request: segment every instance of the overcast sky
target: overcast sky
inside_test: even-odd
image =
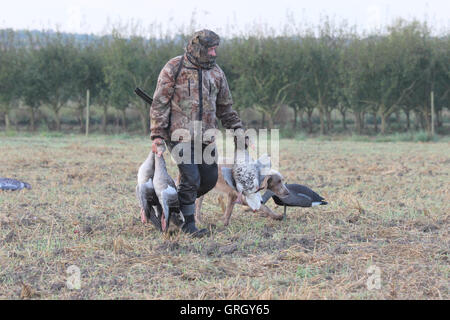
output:
[[[193,12],[195,12],[196,28],[209,28],[223,35],[228,35],[245,32],[256,25],[265,25],[280,33],[287,20],[287,13],[291,12],[297,24],[306,23],[317,25],[322,17],[327,15],[337,21],[347,20],[351,25],[355,24],[361,31],[388,24],[395,18],[400,17],[407,19],[417,18],[428,23],[439,33],[450,30],[450,0],[370,0],[366,1],[346,0],[315,0],[311,1],[285,0],[262,0],[258,1],[240,0],[77,0],[0,0],[0,28],[29,29],[56,29],[70,32],[104,34],[110,31],[110,26],[122,22],[135,21],[146,27],[154,23],[161,25],[164,30],[176,31],[179,26],[189,26]]]

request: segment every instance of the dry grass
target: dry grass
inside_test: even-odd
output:
[[[144,139],[91,138],[73,137],[46,138],[0,137],[0,175],[20,179],[32,184],[33,190],[0,193],[0,299],[32,298],[43,299],[176,299],[180,298],[205,299],[449,299],[449,257],[450,163],[450,143],[391,143],[295,141],[283,139],[281,149],[281,172],[292,182],[306,184],[327,198],[331,205],[309,209],[289,209],[287,221],[276,222],[236,208],[229,227],[222,227],[220,206],[214,194],[208,195],[204,203],[204,216],[214,235],[207,239],[191,239],[180,233],[164,238],[150,226],[140,225],[138,205],[134,195],[137,168],[146,156],[150,143]],[[81,269],[81,290],[66,289],[67,267],[74,264]],[[367,290],[366,283],[368,278],[367,267],[377,265],[381,271],[381,290]]]

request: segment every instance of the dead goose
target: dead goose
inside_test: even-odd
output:
[[[138,182],[136,188],[136,194],[139,201],[140,206],[141,210],[141,219],[142,223],[146,223],[149,219],[158,230],[161,230],[161,224],[160,217],[162,213],[162,208],[157,197],[154,187],[153,183],[153,179],[155,170],[155,154],[151,151],[148,156],[146,160],[143,162],[138,171],[137,178]]]
[[[171,218],[182,223],[184,222],[184,218],[179,209],[178,195],[175,183],[168,173],[163,155],[165,148],[161,145],[157,147],[157,154],[161,152],[161,155],[155,155],[155,172],[153,180],[154,188],[162,208],[162,213],[160,217],[162,231],[167,232]],[[171,213],[175,213],[173,218]]]
[[[266,169],[270,169],[270,159],[266,154],[260,157],[257,161],[253,161],[250,156],[247,149],[243,150],[236,150],[235,157],[235,161],[233,167],[231,168],[222,167],[222,174],[226,182],[239,193],[236,203],[242,203],[242,195],[244,195],[247,203],[254,212],[260,208],[262,199],[260,193],[258,192],[263,184],[264,177],[264,173],[268,173]]]
[[[242,162],[235,162],[233,169],[233,177],[236,183],[236,188],[239,193],[236,203],[242,203],[242,195],[244,195],[249,206],[254,211],[260,209],[261,200],[261,196],[258,191],[259,187],[258,173],[256,165],[253,161],[244,161]]]
[[[14,179],[6,178],[0,178],[0,190],[6,190],[13,191],[20,190],[25,188],[27,189],[31,189],[31,185],[25,182],[22,182]]]
[[[262,203],[265,204],[271,196],[277,205],[284,206],[284,218],[286,215],[286,211],[288,206],[299,207],[311,207],[319,205],[326,205],[327,203],[325,199],[309,188],[303,185],[297,184],[286,184],[286,187],[289,191],[289,196],[282,198],[277,197],[271,190],[267,190],[262,197]]]

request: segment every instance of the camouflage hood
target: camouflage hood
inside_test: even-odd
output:
[[[219,45],[220,39],[218,35],[212,31],[204,29],[200,31],[195,32],[193,36],[189,42],[186,48],[186,54],[190,62],[205,69],[210,69],[214,67],[216,63],[216,58],[208,54],[208,48]]]

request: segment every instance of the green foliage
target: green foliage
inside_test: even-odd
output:
[[[348,131],[346,114],[352,115],[358,135],[367,133],[369,124],[378,133],[378,120],[381,120],[381,134],[403,130],[401,122],[389,128],[390,116],[401,111],[407,116],[406,130],[410,129],[410,113],[427,133],[431,131],[430,93],[434,91],[435,109],[439,116],[435,125],[442,127],[444,109],[448,109],[450,82],[450,35],[432,36],[429,25],[416,21],[396,21],[383,32],[377,31],[363,36],[344,24],[336,25],[327,18],[316,28],[302,29],[294,28],[295,32],[278,36],[254,30],[249,35],[223,39],[218,51],[218,63],[225,72],[233,94],[234,108],[240,112],[250,107],[260,115],[261,126],[272,128],[283,122],[282,136],[298,139],[298,116],[306,117],[309,134],[316,131],[312,128],[320,122],[320,133]],[[138,85],[152,95],[160,71],[169,59],[183,53],[189,35],[163,36],[151,31],[145,37],[141,31],[117,28],[109,35],[101,37],[87,37],[55,33],[22,32],[19,39],[16,31],[0,29],[0,115],[9,129],[11,110],[21,105],[29,108],[31,129],[47,124],[49,128],[60,129],[62,123],[82,126],[86,102],[86,90],[90,91],[91,103],[100,106],[103,132],[106,132],[109,108],[113,107],[109,114],[117,118],[116,125],[121,122],[123,133],[141,128],[147,136],[149,130],[149,106],[143,103],[133,92]],[[278,118],[283,105],[289,106],[293,112],[293,117]],[[333,130],[334,126],[340,124],[331,115],[335,109],[343,119],[343,129]],[[62,107],[73,109],[72,118],[60,115]],[[377,121],[367,122],[367,114],[378,117]],[[127,125],[127,120],[140,119]],[[410,139],[405,134],[397,139]],[[46,115],[49,109],[54,115]],[[305,129],[304,118],[301,125]],[[100,119],[96,113],[96,122]],[[417,137],[419,141],[426,139]]]
[[[352,135],[349,139],[350,141],[359,142],[435,142],[440,141],[443,139],[436,134],[433,138],[427,131],[419,131],[417,132],[411,132],[397,133],[389,135],[382,135],[380,134],[374,137],[367,136],[361,135]]]
[[[134,94],[134,89],[138,86],[151,93],[156,86],[156,82],[160,71],[165,64],[170,58],[183,53],[182,48],[171,41],[152,39],[147,40],[141,36],[133,35],[130,37],[126,37],[117,30],[114,30],[112,37],[106,42],[104,54],[104,65],[103,69],[106,83],[109,91],[109,101],[111,105],[123,112],[123,118],[125,119],[125,110],[129,107],[133,107],[137,109],[141,117],[144,132],[146,135],[149,131],[148,123],[149,106],[143,103],[141,99]]]
[[[7,130],[8,132],[10,123],[9,120],[9,113],[13,107],[17,107],[17,102],[20,97],[19,89],[17,84],[21,82],[22,75],[20,71],[20,54],[15,42],[15,33],[11,30],[0,30],[0,114],[4,114],[6,131]]]

